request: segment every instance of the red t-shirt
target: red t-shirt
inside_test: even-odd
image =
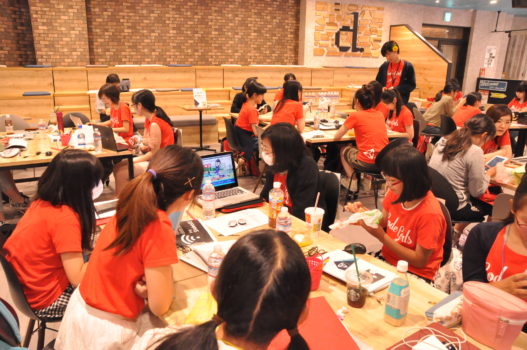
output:
[[[30,206],[18,223],[14,231],[3,247],[7,253],[7,259],[12,265],[22,285],[29,304],[34,309],[39,310],[49,306],[66,290],[70,283],[65,272],[60,255],[64,253],[82,253],[82,238],[80,222],[77,214],[67,205],[54,207],[48,201],[36,200]]]
[[[350,113],[344,124],[349,129],[354,129],[356,138],[356,142],[359,152],[357,156],[357,159],[366,163],[374,164],[377,155],[388,143],[387,131],[383,115],[379,112],[373,109],[372,109]]]
[[[494,152],[503,147],[511,144],[510,134],[508,130],[501,136],[499,136],[488,141],[482,146],[482,148],[485,154]]]
[[[259,120],[259,115],[257,110],[253,104],[248,101],[243,104],[238,117],[236,121],[235,125],[244,130],[248,131],[253,132],[251,124],[258,124]]]
[[[408,126],[413,126],[413,120],[414,120],[412,112],[405,106],[402,106],[401,110],[398,116],[395,116],[386,120],[387,127],[391,130],[397,132],[405,133]],[[395,110],[394,113],[395,115]]]
[[[506,244],[504,248],[504,240],[507,229],[508,226],[504,226],[498,234],[487,256],[486,263],[487,280],[490,282],[496,282],[516,274],[525,272],[527,269],[527,256],[521,255],[513,251]]]
[[[283,97],[284,91],[283,87],[282,89],[279,89],[276,93],[274,99],[274,101],[280,101]]]
[[[148,133],[150,133],[150,127],[152,123],[156,124],[160,127],[161,133],[161,141],[160,148],[166,147],[166,146],[174,144],[174,132],[172,126],[170,125],[164,120],[154,115],[151,121],[146,117],[144,125]]]
[[[404,61],[400,59],[399,63],[393,64],[395,63],[389,63],[387,72],[386,87],[387,88],[399,86],[402,73],[404,66]]]
[[[379,102],[377,106],[374,109],[377,111],[381,112],[383,115],[385,120],[388,118],[390,110],[388,108],[383,102]]]
[[[464,127],[465,122],[472,118],[474,116],[478,114],[482,113],[480,109],[473,106],[467,105],[466,106],[462,106],[456,111],[452,117],[457,127]]]
[[[393,239],[399,244],[409,249],[416,250],[417,243],[426,250],[434,250],[426,266],[422,268],[416,268],[409,264],[409,271],[413,273],[428,279],[433,280],[443,258],[443,248],[446,232],[446,222],[439,203],[437,199],[430,190],[427,194],[422,202],[412,209],[404,209],[401,203],[392,204],[398,197],[394,192],[388,191],[383,202],[383,208],[388,214],[387,228],[386,231],[389,237]],[[397,265],[397,261],[402,259],[385,246],[383,246],[382,251],[383,256],[391,265]]]
[[[527,107],[527,100],[522,103],[520,103],[518,99],[515,97],[509,102],[508,106],[509,108],[517,110],[517,111]]]
[[[112,104],[110,113],[111,127],[114,128],[118,128],[123,126],[123,121],[128,121],[129,125],[128,132],[122,132],[117,134],[122,137],[127,143],[129,140],[129,138],[133,136],[133,124],[132,115],[129,107],[126,103],[120,102],[118,109],[114,109]]]
[[[274,111],[271,121],[271,125],[282,122],[291,123],[294,127],[296,121],[303,118],[303,108],[302,103],[297,101],[291,100],[285,100],[285,102],[280,108],[278,112]]]
[[[115,215],[101,233],[97,241],[80,288],[80,293],[87,304],[95,308],[131,319],[136,319],[145,305],[145,301],[134,292],[134,285],[145,275],[145,269],[170,265],[178,262],[175,234],[170,221],[166,212],[159,210],[157,212],[158,218],[146,227],[130,251],[124,254],[114,255],[116,248],[105,250],[117,236],[116,217]]]
[[[284,193],[284,205],[285,205],[290,208],[292,207],[292,200],[287,188],[287,174],[282,174],[276,173],[273,178],[273,182],[280,182],[281,184],[281,189]]]

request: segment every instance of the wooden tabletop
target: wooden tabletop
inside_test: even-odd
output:
[[[342,138],[337,141],[334,140],[334,137],[337,131],[338,130],[321,130],[324,134],[324,136],[319,138],[314,138],[306,139],[306,143],[311,144],[325,144],[335,142],[346,142],[353,141],[357,138],[353,130],[348,131]],[[405,137],[404,135],[398,132],[395,132],[388,130],[387,134],[389,139]],[[305,132],[312,131],[312,128],[307,128],[306,126]]]
[[[28,148],[12,158],[4,158],[0,157],[0,168],[13,168],[23,166],[32,166],[49,164],[54,157],[65,147],[62,146],[60,141],[56,142],[52,142],[51,139],[47,133],[31,132],[34,138],[31,140],[27,140]],[[130,151],[117,152],[104,149],[102,152],[97,152],[91,151],[90,153],[99,158],[113,157],[131,155]],[[0,137],[5,138],[10,136],[0,132]],[[51,152],[51,155],[46,155],[46,152]],[[36,155],[38,151],[40,154]]]
[[[343,322],[347,329],[355,336],[375,349],[383,349],[396,343],[405,336],[430,323],[425,316],[424,312],[447,295],[443,292],[410,275],[410,285],[411,291],[408,315],[404,325],[400,327],[394,327],[384,322],[384,302],[387,290],[378,291],[374,297],[368,297],[364,308],[358,309],[347,306],[346,295],[346,287],[344,283],[327,275],[323,274],[319,289],[311,293],[311,297],[324,296],[334,311],[346,306],[349,311]],[[202,297],[208,290],[207,277],[205,273],[181,261],[173,267],[174,277],[176,281],[174,300],[170,311],[164,319],[171,324],[181,324],[198,298]],[[325,233],[320,233],[319,238],[314,241],[316,245],[328,251],[343,249],[346,244],[330,235]],[[369,255],[361,255],[360,258],[391,271],[395,271],[394,267]],[[306,232],[306,223],[293,217],[293,233]],[[513,349],[527,349],[527,335],[521,334],[516,341]],[[196,217],[201,217],[201,210],[196,205],[189,210]],[[223,237],[213,230],[218,240],[224,240],[235,239],[235,237]],[[468,338],[472,342],[483,349],[488,348]],[[267,214],[266,206],[260,209]],[[263,225],[262,229],[269,228]],[[462,334],[460,329],[457,333]]]
[[[509,130],[523,130],[527,129],[527,125],[523,124],[519,124],[516,122],[511,123]]]
[[[199,111],[216,110],[223,109],[223,106],[219,105],[221,106],[216,105],[203,107],[199,107],[192,105],[178,105],[177,107],[181,108],[187,111]]]

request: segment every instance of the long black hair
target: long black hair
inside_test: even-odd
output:
[[[375,101],[375,97],[373,92],[367,85],[363,85],[361,88],[356,91],[354,97],[352,106],[355,108],[355,103],[358,102],[362,108],[364,110],[366,110],[376,107]]]
[[[290,100],[299,101],[299,97],[303,90],[301,83],[295,80],[291,80],[284,83],[284,91],[282,99],[279,101],[273,113],[273,114],[278,112],[283,106],[285,104],[286,100]]]
[[[291,339],[288,350],[307,350],[308,346],[302,336],[298,334],[297,325],[306,303],[310,290],[310,273],[304,256],[298,245],[285,232],[270,230],[259,230],[243,236],[231,248],[223,260],[213,288],[213,293],[218,305],[217,315],[210,321],[166,337],[156,349],[161,350],[177,349],[194,350],[218,350],[215,328],[224,322],[224,332],[229,338],[240,339],[257,345],[266,345],[283,329],[290,331]]]
[[[382,94],[382,102],[386,104],[390,104],[393,103],[394,99],[396,99],[395,107],[395,111],[390,110],[388,117],[388,119],[399,116],[400,113],[403,106],[403,103],[402,98],[399,92],[395,89],[391,89],[389,90],[385,90]]]
[[[466,96],[466,100],[464,104],[464,106],[474,106],[477,102],[481,102],[482,98],[482,96],[480,92],[471,92]]]
[[[150,90],[144,89],[134,93],[132,96],[132,103],[135,104],[141,103],[142,107],[152,113],[155,113],[155,115],[167,123],[171,126],[173,126],[171,120],[163,109],[155,104],[155,96]]]
[[[35,198],[43,200],[48,202],[55,206],[65,205],[71,208],[78,216],[80,223],[82,235],[82,248],[87,249],[91,248],[91,239],[95,229],[95,212],[94,203],[92,197],[92,189],[99,184],[103,175],[103,168],[100,162],[96,157],[85,151],[73,149],[66,149],[57,154],[46,169],[38,182],[38,186],[37,193]]]
[[[383,91],[383,86],[378,81],[374,80],[375,81],[371,81],[365,86],[373,93],[375,104],[375,108],[381,101],[381,99]]]
[[[262,140],[267,139],[270,141],[274,157],[274,164],[269,168],[273,173],[289,170],[297,169],[301,162],[304,155],[307,154],[307,149],[302,137],[296,128],[289,123],[282,122],[270,126],[262,133],[261,138]]]

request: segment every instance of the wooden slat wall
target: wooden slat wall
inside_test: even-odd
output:
[[[410,61],[413,65],[416,73],[416,82],[419,89],[419,96],[414,92],[411,96],[424,98],[433,97],[438,91],[442,90],[447,78],[449,62],[444,60],[443,58],[405,25],[392,26],[390,32],[390,40],[395,40],[401,48],[401,59]]]
[[[87,75],[86,67],[57,67],[53,69],[53,81],[55,90],[54,101],[56,107],[65,113],[70,112],[81,112],[91,118],[90,103],[89,96],[87,92],[88,88]]]

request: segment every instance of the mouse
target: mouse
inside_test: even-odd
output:
[[[355,254],[365,254],[367,251],[366,247],[363,244],[359,243],[351,243],[347,245],[346,245],[344,249],[343,250],[348,253],[351,254],[353,254],[353,246],[355,249]]]

